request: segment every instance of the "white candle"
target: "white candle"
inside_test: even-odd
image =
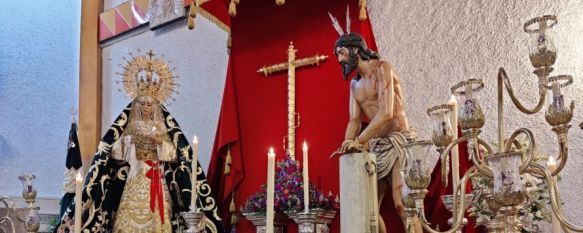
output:
[[[459,151],[457,145],[452,148],[451,154],[452,158],[452,193],[455,197],[456,188],[459,183],[460,179],[459,168]],[[452,95],[448,103],[449,104],[453,105],[453,110],[450,116],[450,121],[452,126],[453,132],[453,140],[457,140],[458,136],[458,131],[457,124],[458,118],[457,120],[458,103],[455,97]],[[466,91],[468,89],[472,90],[471,85],[466,85]],[[457,201],[454,197],[454,210]],[[460,193],[463,195],[465,192]],[[467,88],[468,86],[471,88]]]
[[[472,84],[466,84],[465,87],[465,93],[466,99],[472,99],[473,95],[473,93]]]
[[[554,98],[556,98],[560,96],[560,90],[558,82],[552,82],[552,94]]]
[[[273,148],[270,148],[268,155],[268,161],[267,184],[267,200],[266,207],[267,205],[266,216],[266,233],[274,233],[274,182],[275,160],[275,154]]]
[[[77,233],[81,232],[81,218],[83,209],[82,206],[82,194],[83,178],[81,174],[81,171],[79,171],[76,176],[75,185],[76,185],[75,198],[75,207],[74,224],[75,232]]]
[[[308,147],[306,142],[304,142],[303,147],[303,182],[304,202],[304,209],[305,213],[309,213],[309,185],[308,164]]]
[[[198,212],[198,209],[196,207],[196,202],[198,195],[197,178],[198,158],[198,154],[199,142],[197,136],[194,136],[193,141],[193,159],[191,165],[191,177],[192,185],[191,190],[192,188],[191,203],[191,211],[196,212]]]

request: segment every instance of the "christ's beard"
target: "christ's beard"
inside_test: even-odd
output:
[[[358,65],[358,61],[357,57],[355,53],[351,53],[350,52],[348,61],[341,62],[342,69],[343,75],[343,79],[346,80],[347,80],[349,75],[356,69]]]

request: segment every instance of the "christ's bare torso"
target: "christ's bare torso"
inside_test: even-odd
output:
[[[359,106],[353,106],[355,107],[359,107],[366,117],[371,121],[379,112],[379,104],[383,88],[384,90],[382,79],[383,72],[390,72],[381,70],[381,61],[377,60],[371,65],[374,67],[372,73],[368,76],[362,77],[358,80],[353,79],[351,83],[352,92]],[[400,80],[393,70],[393,72],[391,72],[394,84],[393,92],[394,96],[394,103],[393,116],[389,123],[383,126],[377,131],[374,133],[373,137],[385,137],[394,132],[400,132],[409,128],[409,126],[404,107],[403,94],[400,84]]]

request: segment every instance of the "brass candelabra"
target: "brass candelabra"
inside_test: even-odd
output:
[[[406,206],[406,213],[408,218],[418,217],[423,227],[427,232],[436,233],[441,231],[432,229],[425,216],[423,202],[431,177],[432,166],[431,159],[442,161],[442,182],[446,185],[449,172],[449,159],[452,148],[462,142],[468,142],[468,152],[473,164],[455,187],[453,197],[445,197],[452,206],[451,229],[443,232],[451,233],[460,231],[464,224],[463,216],[472,197],[465,194],[467,182],[473,177],[484,176],[494,180],[483,196],[489,209],[496,215],[486,225],[488,232],[520,232],[522,225],[518,217],[518,209],[524,204],[526,197],[525,187],[520,181],[520,175],[529,174],[547,182],[551,201],[552,211],[564,230],[583,231],[583,226],[577,226],[566,219],[562,209],[556,178],[565,166],[568,156],[568,132],[573,115],[574,103],[569,101],[563,90],[574,82],[570,75],[550,76],[557,56],[557,51],[549,31],[557,24],[557,16],[544,15],[530,20],[524,24],[524,31],[533,37],[529,52],[530,62],[535,69],[533,73],[538,77],[538,103],[531,109],[524,106],[515,95],[510,80],[502,67],[498,71],[498,150],[494,151],[492,146],[479,136],[486,120],[478,98],[485,84],[479,79],[470,79],[454,85],[451,90],[458,100],[459,108],[457,112],[459,125],[462,130],[462,137],[454,139],[454,130],[448,120],[454,108],[450,105],[443,105],[430,108],[427,112],[433,120],[432,141],[417,141],[405,145],[407,159],[402,171],[405,182],[410,190],[403,194],[403,202]],[[557,136],[559,149],[557,155],[553,157],[545,164],[533,160],[535,144],[535,139],[530,129],[522,128],[515,131],[505,141],[503,107],[504,87],[516,107],[525,114],[535,114],[542,110],[547,98],[551,98],[545,113],[545,119]],[[517,139],[521,135],[526,138],[527,146],[523,146]],[[438,153],[428,153],[434,144],[437,148]]]
[[[16,206],[13,199],[9,197],[5,196],[0,196],[0,203],[3,203],[6,209],[6,213],[5,216],[0,217],[0,232],[8,232],[4,226],[6,225],[10,226],[11,232],[15,233],[16,231],[14,224],[14,220],[10,216],[10,212],[13,212],[17,220],[24,223],[25,232],[34,233],[38,231],[40,227],[38,212],[40,208],[35,205],[37,194],[36,190],[32,184],[36,176],[29,174],[19,176],[19,180],[22,182],[23,186],[22,196],[27,204],[26,210],[27,208],[28,212],[25,217],[21,217],[16,211]]]

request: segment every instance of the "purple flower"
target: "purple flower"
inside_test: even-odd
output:
[[[299,163],[288,157],[284,161],[279,161],[276,167],[275,180],[275,201],[274,205],[276,212],[300,210],[304,208],[303,203],[303,179],[302,172],[299,168]],[[314,185],[310,183],[309,190],[310,208],[339,209],[339,203],[335,202],[332,197],[332,193],[330,192],[327,197],[319,190],[315,189]],[[262,185],[258,192],[249,197],[245,205],[242,209],[243,212],[266,212],[266,185]]]

